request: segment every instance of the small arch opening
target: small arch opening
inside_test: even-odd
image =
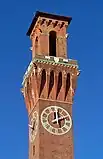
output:
[[[62,86],[62,72],[59,72],[58,79],[57,91],[56,98],[57,98]]]
[[[35,53],[38,53],[38,35],[35,40]]]
[[[70,88],[70,73],[67,74],[66,83],[66,88],[65,95],[65,99],[66,99],[68,92]]]
[[[31,111],[31,95],[30,88],[30,84],[28,80],[27,85],[27,92],[28,100],[29,108]]]
[[[46,81],[46,73],[45,69],[43,69],[42,74],[41,80],[40,91],[39,98],[41,94],[43,89],[44,89],[44,88]]]
[[[51,91],[54,85],[54,72],[53,69],[50,73],[50,78],[49,85],[48,98],[49,96]]]
[[[51,56],[55,56],[56,58],[56,32],[55,31],[51,31],[49,34],[49,55]]]

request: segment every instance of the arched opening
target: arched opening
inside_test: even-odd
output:
[[[62,86],[62,72],[59,72],[58,79],[57,91],[56,98],[57,98],[59,93]]]
[[[55,31],[51,31],[49,34],[49,55],[52,56],[56,56],[56,32]]]
[[[31,110],[31,105],[32,107],[31,100],[31,95],[30,88],[30,84],[28,80],[27,85],[27,94],[29,107],[29,110]]]
[[[36,37],[35,42],[35,54],[39,53],[38,52],[38,37]]]
[[[54,85],[54,72],[53,69],[50,73],[50,79],[49,84],[48,97],[49,97],[51,91]]]
[[[66,99],[68,92],[70,88],[70,73],[67,74],[66,83],[66,88],[65,95],[65,99]]]
[[[41,80],[40,91],[39,98],[41,94],[43,89],[44,89],[44,88],[46,81],[46,73],[45,69],[43,69],[42,74]]]

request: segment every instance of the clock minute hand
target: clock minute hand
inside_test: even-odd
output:
[[[58,111],[56,107],[55,111],[56,109],[56,119],[55,119],[58,125]]]
[[[60,120],[64,119],[68,117],[68,115],[64,116],[62,116],[57,119]],[[53,123],[58,120],[55,119],[51,121],[53,122],[51,123]]]

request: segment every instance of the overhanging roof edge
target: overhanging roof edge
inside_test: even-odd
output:
[[[28,36],[30,36],[31,33],[33,28],[34,27],[37,20],[39,16],[48,18],[60,20],[67,21],[69,25],[72,19],[72,17],[64,16],[52,14],[44,12],[36,11],[36,13],[29,28],[26,34]]]

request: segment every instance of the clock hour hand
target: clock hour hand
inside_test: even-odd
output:
[[[56,119],[56,112],[54,112],[54,119]]]
[[[61,127],[61,121],[59,120],[60,116],[59,109],[58,110],[58,122],[60,129]]]
[[[59,126],[61,129],[61,120],[58,120]]]

